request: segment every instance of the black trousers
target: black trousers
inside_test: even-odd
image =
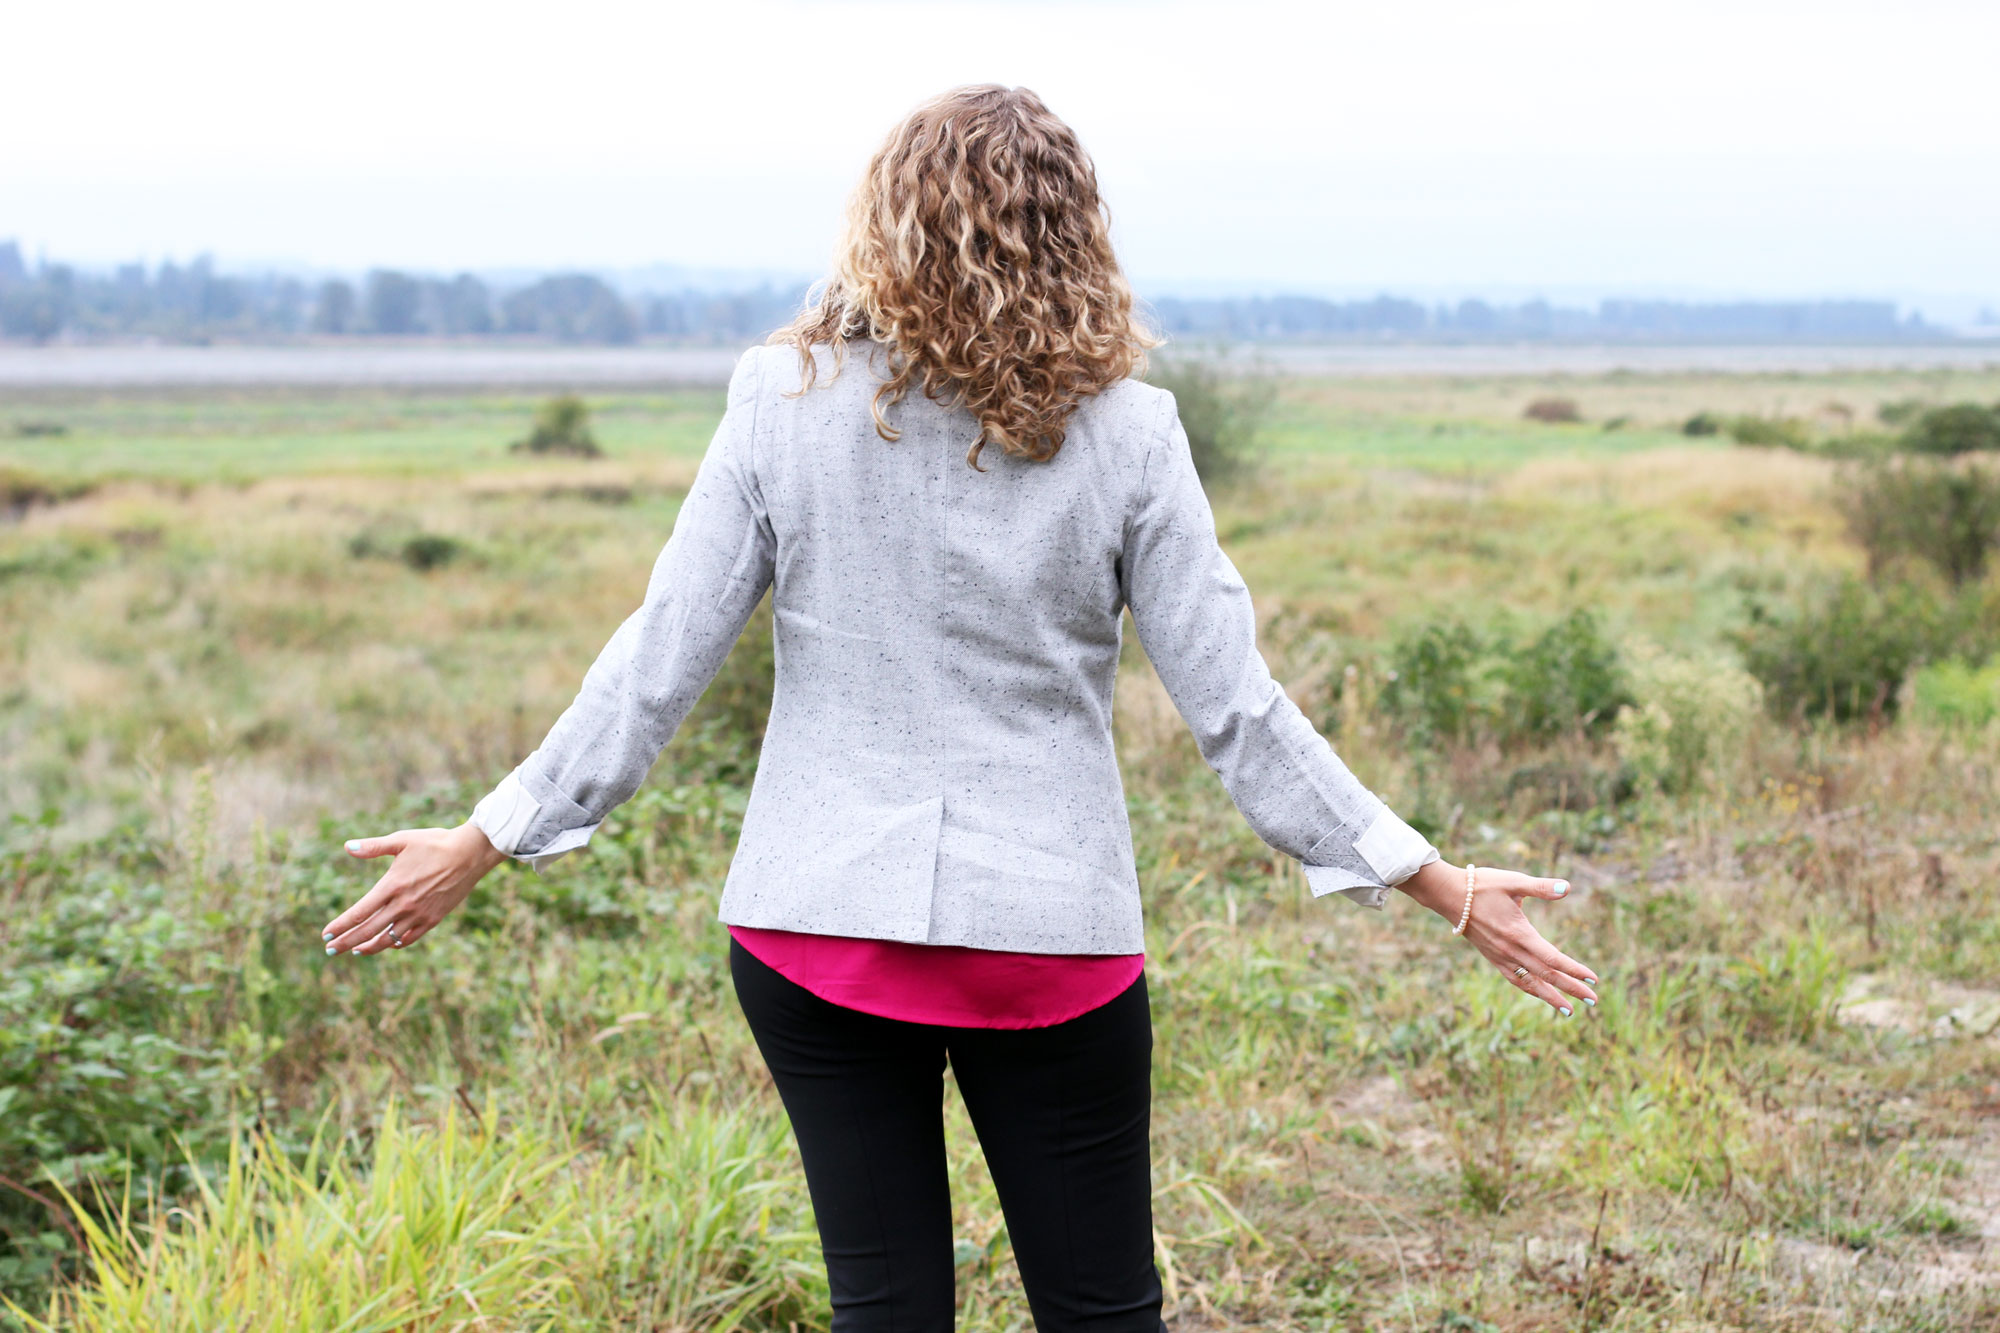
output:
[[[955,1313],[953,1237],[942,1114],[943,1072],[949,1062],[974,1124],[997,1190],[1036,1327],[1041,1333],[1160,1333],[1162,1292],[1153,1260],[1149,1139],[1151,1026],[1144,976],[1113,1001],[1075,1019],[1043,1029],[1005,1030],[924,1025],[868,1015],[829,1003],[786,978],[731,941],[731,968],[739,1000],[785,1105],[800,1148],[829,1274],[835,1333],[950,1333]]]

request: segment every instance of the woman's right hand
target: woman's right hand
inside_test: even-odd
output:
[[[1567,880],[1535,877],[1481,866],[1476,870],[1476,886],[1463,935],[1518,988],[1537,997],[1566,1017],[1572,1014],[1571,996],[1595,1006],[1597,973],[1554,947],[1541,935],[1522,909],[1523,899],[1561,900],[1569,891]],[[1466,869],[1440,860],[1426,865],[1398,888],[1455,926],[1466,906]]]
[[[344,952],[366,955],[413,944],[467,898],[483,876],[505,859],[478,826],[468,823],[454,829],[404,830],[380,837],[349,840],[345,850],[358,859],[393,856],[392,864],[371,890],[324,928],[322,938],[327,955]]]

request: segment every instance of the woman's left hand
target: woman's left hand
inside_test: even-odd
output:
[[[1570,890],[1567,880],[1536,877],[1512,871],[1479,866],[1468,912],[1465,869],[1440,860],[1427,864],[1398,888],[1454,925],[1465,912],[1464,937],[1517,987],[1569,1018],[1573,1011],[1572,998],[1595,1006],[1598,973],[1558,949],[1541,935],[1522,908],[1523,899],[1562,900]]]
[[[345,850],[359,859],[394,856],[393,864],[370,891],[325,927],[322,936],[328,955],[348,951],[365,955],[413,944],[467,898],[480,879],[506,857],[495,849],[480,828],[469,823],[454,829],[403,830],[383,837],[349,840]]]

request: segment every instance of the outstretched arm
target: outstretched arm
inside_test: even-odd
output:
[[[469,822],[455,830],[409,830],[348,844],[353,855],[397,857],[373,890],[325,928],[328,951],[379,952],[428,929],[466,897],[480,877],[508,855],[535,865],[584,845],[608,812],[630,797],[723,662],[771,580],[776,546],[753,464],[757,352],[746,354],[731,382],[727,411],[678,515],[671,538],[656,562],[643,603],[617,630],[587,673],[578,694],[539,747],[476,807]]]
[[[1359,781],[1274,680],[1256,645],[1256,618],[1247,587],[1217,542],[1212,514],[1195,470],[1184,431],[1169,404],[1129,521],[1121,576],[1142,645],[1203,753],[1252,827],[1270,845],[1299,859],[1315,896],[1338,892],[1371,907],[1381,907],[1393,886],[1456,926],[1465,907],[1465,871],[1441,860],[1436,850]],[[1464,933],[1514,984],[1568,1016],[1570,995],[1594,1004],[1594,973],[1545,942],[1521,909],[1524,897],[1559,899],[1568,891],[1566,882],[1482,868]]]
[[[1382,905],[1390,890],[1437,856],[1437,851],[1358,780],[1272,677],[1257,647],[1255,612],[1248,589],[1216,539],[1213,517],[1192,460],[1186,435],[1169,400],[1128,521],[1121,576],[1140,641],[1202,752],[1253,829],[1271,846],[1300,860],[1314,895],[1340,892],[1374,908]]]

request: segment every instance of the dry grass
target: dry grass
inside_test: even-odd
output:
[[[1760,718],[1700,791],[1583,813],[1498,793],[1525,763],[1604,761],[1600,745],[1423,753],[1372,703],[1384,635],[1435,616],[1532,619],[1596,604],[1621,638],[1713,651],[1746,595],[1854,564],[1814,459],[1514,422],[1529,385],[1354,385],[1289,390],[1297,440],[1218,510],[1227,545],[1261,596],[1273,666],[1358,771],[1399,807],[1440,788],[1458,800],[1449,854],[1566,873],[1579,891],[1545,916],[1552,935],[1602,971],[1603,1005],[1571,1022],[1551,1018],[1414,913],[1319,902],[1245,830],[1136,652],[1119,680],[1117,728],[1148,906],[1156,1023],[1158,1247],[1176,1329],[1963,1330],[2000,1324],[2000,1024],[1997,843],[2000,737],[1903,723],[1879,733],[1798,730]],[[243,1159],[182,1226],[149,1230],[143,1199],[66,1327],[214,1328],[253,1318],[261,1248],[282,1241],[295,1289],[329,1293],[282,1326],[319,1329],[368,1291],[389,1291],[401,1327],[816,1327],[824,1314],[797,1172],[770,1087],[727,992],[713,910],[752,740],[730,711],[755,694],[756,643],[731,660],[699,738],[671,750],[646,792],[546,880],[506,868],[459,921],[409,958],[322,961],[310,932],[363,878],[337,862],[331,841],[387,819],[444,819],[531,746],[642,585],[690,472],[684,455],[588,464],[277,477],[241,484],[112,482],[0,530],[0,806],[61,811],[58,828],[10,834],[0,960],[16,978],[57,966],[25,942],[66,901],[79,928],[155,883],[167,910],[121,926],[143,942],[121,985],[160,971],[159,1033],[225,1060],[280,1152]],[[449,1141],[462,1162],[506,1163],[538,1182],[532,1209],[503,1190],[471,1198],[472,1229],[424,1232],[418,1268],[488,1275],[479,1314],[423,1287],[408,1262],[312,1230],[315,1215],[393,1239],[444,1185],[425,1173]],[[996,1200],[957,1100],[949,1103],[964,1328],[1026,1327]],[[1771,386],[1673,380],[1565,383],[1587,411],[1733,409]],[[322,1114],[342,1174],[291,1169]],[[398,554],[413,533],[452,539],[456,554],[422,570]],[[1396,413],[1488,422],[1489,434],[1437,435]],[[706,1296],[746,1282],[760,1295],[739,1321]],[[136,853],[93,839],[136,823]],[[1860,397],[1849,380],[1795,391]]]

